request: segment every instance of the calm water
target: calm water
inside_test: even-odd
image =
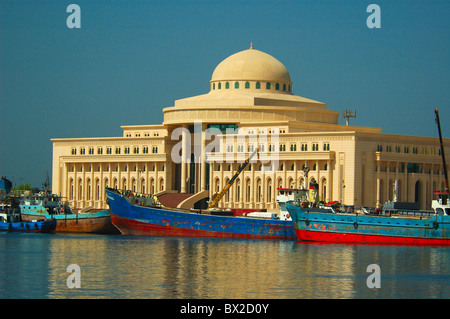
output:
[[[92,235],[34,234],[0,233],[0,298],[179,298],[200,299],[221,298],[284,299],[311,298],[450,298],[450,248],[446,247],[309,244],[287,241],[133,237]],[[368,288],[366,282],[371,273],[366,271],[369,264],[379,264],[381,272],[381,288]],[[79,264],[81,288],[67,288],[67,278],[71,275],[66,271],[69,264]]]

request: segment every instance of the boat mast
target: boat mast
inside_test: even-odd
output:
[[[438,109],[435,109],[436,119],[436,123],[437,121],[439,135],[440,143],[441,153],[443,164],[445,180],[445,192],[449,192],[449,183],[447,170],[445,158],[444,148],[441,130],[439,115]]]

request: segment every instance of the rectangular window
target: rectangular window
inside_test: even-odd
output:
[[[238,128],[237,124],[208,124],[207,126],[208,130],[210,128],[218,130],[223,133],[237,133]]]

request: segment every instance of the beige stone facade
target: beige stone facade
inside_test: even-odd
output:
[[[107,207],[104,188],[108,186],[147,193],[174,192],[200,193],[208,197],[221,190],[232,177],[242,163],[255,149],[259,149],[259,159],[254,161],[241,173],[230,190],[219,203],[219,207],[262,208],[277,212],[276,189],[280,187],[299,187],[305,185],[303,167],[309,168],[307,184],[313,182],[318,184],[319,199],[325,201],[338,200],[347,205],[376,207],[396,197],[398,201],[418,202],[421,208],[430,208],[434,190],[443,188],[444,178],[438,138],[383,134],[379,128],[338,125],[339,112],[327,109],[326,104],[294,95],[289,71],[277,59],[252,47],[231,56],[218,65],[212,75],[209,93],[175,101],[174,106],[163,109],[164,121],[161,125],[122,126],[124,136],[108,138],[75,138],[53,139],[53,191],[67,197],[71,205],[82,208],[89,206],[100,208]],[[445,139],[445,148],[449,148],[450,140]],[[222,132],[211,135],[212,129]]]

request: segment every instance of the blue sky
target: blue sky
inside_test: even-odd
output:
[[[16,184],[27,183],[40,187],[48,171],[51,179],[52,144],[50,138],[122,136],[121,125],[160,124],[163,120],[162,108],[172,106],[175,100],[208,92],[210,79],[215,67],[230,55],[249,48],[251,41],[254,47],[275,57],[287,67],[292,78],[294,94],[324,102],[331,110],[357,109],[357,119],[351,119],[351,125],[379,127],[386,133],[438,137],[433,109],[439,107],[444,137],[450,138],[450,127],[446,124],[450,118],[449,100],[450,66],[449,58],[450,2],[446,0],[372,1],[346,0],[282,1],[278,0],[216,1],[168,0],[124,1],[77,0],[65,1],[37,1],[1,0],[0,5],[0,88],[1,138],[0,175],[13,179]],[[66,24],[67,6],[73,2],[81,7],[81,29],[69,29]],[[366,7],[373,2],[381,7],[381,29],[368,29]]]

